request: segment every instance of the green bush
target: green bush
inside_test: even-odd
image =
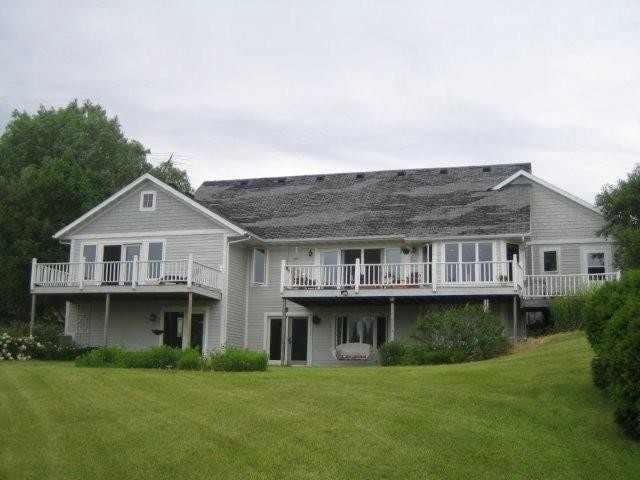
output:
[[[268,364],[268,358],[266,352],[261,352],[233,347],[228,347],[224,350],[213,352],[209,359],[209,366],[216,371],[266,371]]]
[[[177,369],[182,370],[202,370],[205,363],[203,359],[202,355],[198,350],[194,349],[190,349],[183,352],[176,365]]]
[[[503,323],[494,313],[485,311],[481,306],[468,304],[463,306],[447,307],[434,310],[423,310],[418,317],[413,338],[428,351],[444,353],[450,361],[471,361],[492,358],[506,352],[509,348],[509,341],[505,335]]]
[[[421,345],[410,344],[407,347],[405,360],[405,364],[418,365],[433,365],[451,363],[455,363],[452,359],[454,356],[450,353],[441,352],[428,350],[425,346]]]
[[[406,361],[407,345],[399,341],[389,341],[380,347],[378,351],[378,359],[380,364],[384,366],[403,365]]]
[[[97,367],[101,368],[110,367],[125,367],[125,358],[126,352],[119,347],[98,347],[76,358],[75,362],[76,366],[85,367]]]
[[[551,329],[554,332],[563,332],[581,329],[584,321],[586,304],[589,297],[588,293],[579,293],[579,294],[561,297],[556,297],[552,299],[550,307]]]
[[[605,391],[613,400],[616,406],[615,415],[616,421],[629,437],[640,440],[640,270],[626,272],[620,282],[611,282],[589,293],[585,308],[585,328],[588,339],[597,355],[592,362],[592,372],[594,384]]]

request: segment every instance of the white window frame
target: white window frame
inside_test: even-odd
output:
[[[561,248],[553,246],[548,246],[550,247],[545,247],[540,249],[540,274],[560,274],[561,270]],[[544,254],[547,252],[556,252],[556,271],[546,271],[544,267]]]
[[[252,251],[251,276],[252,285],[257,286],[267,286],[269,283],[269,249],[262,247],[254,247]],[[264,277],[265,277],[263,282],[257,282],[255,278],[256,254],[256,250],[264,250]]]
[[[155,211],[157,204],[157,192],[153,190],[145,190],[140,192],[139,207],[139,211]],[[144,207],[144,199],[145,195],[152,195],[152,199],[153,199],[151,207]]]
[[[588,262],[589,254],[602,253],[604,254],[604,263],[605,273],[611,272],[613,268],[611,257],[611,249],[609,245],[605,245],[601,246],[597,246],[581,247],[581,269],[582,273],[587,274],[588,272]]]

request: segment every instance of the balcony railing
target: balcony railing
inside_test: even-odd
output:
[[[211,267],[196,261],[190,255],[188,259],[172,260],[140,260],[136,257],[130,261],[76,262],[46,263],[38,263],[36,259],[32,260],[31,287],[70,287],[83,288],[87,286],[128,286],[134,289],[138,286],[151,286],[175,284],[183,284],[189,286],[198,286],[210,289],[222,289],[222,271],[217,268]]]
[[[521,265],[515,260],[508,261],[460,262],[438,262],[361,264],[357,260],[355,264],[331,265],[288,265],[283,261],[281,267],[281,290],[345,289],[376,288],[431,288],[435,291],[440,287],[511,287],[518,292],[523,283],[523,274]]]
[[[548,298],[556,296],[573,295],[599,286],[606,282],[620,279],[621,272],[613,272],[593,274],[584,274],[526,275],[524,279],[523,292],[523,297],[528,298]]]

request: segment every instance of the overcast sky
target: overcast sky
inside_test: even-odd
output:
[[[4,2],[0,10],[0,128],[4,127],[13,109],[33,111],[41,104],[60,107],[75,97],[100,103],[120,119],[126,135],[140,141],[154,153],[175,152],[180,166],[187,168],[195,186],[203,180],[329,172],[531,161],[535,174],[590,201],[603,184],[624,176],[640,159],[640,1],[522,1],[516,9],[516,2],[438,1],[402,2],[296,1],[136,2]]]

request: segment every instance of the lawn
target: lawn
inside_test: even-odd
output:
[[[600,478],[609,479],[640,478],[640,445],[625,440],[612,420],[612,407],[590,383],[589,362],[592,354],[582,334],[557,335],[498,360],[451,366],[372,368],[275,368],[266,373],[226,373],[77,368],[68,363],[0,363],[0,479],[148,478],[350,478],[533,478]]]

